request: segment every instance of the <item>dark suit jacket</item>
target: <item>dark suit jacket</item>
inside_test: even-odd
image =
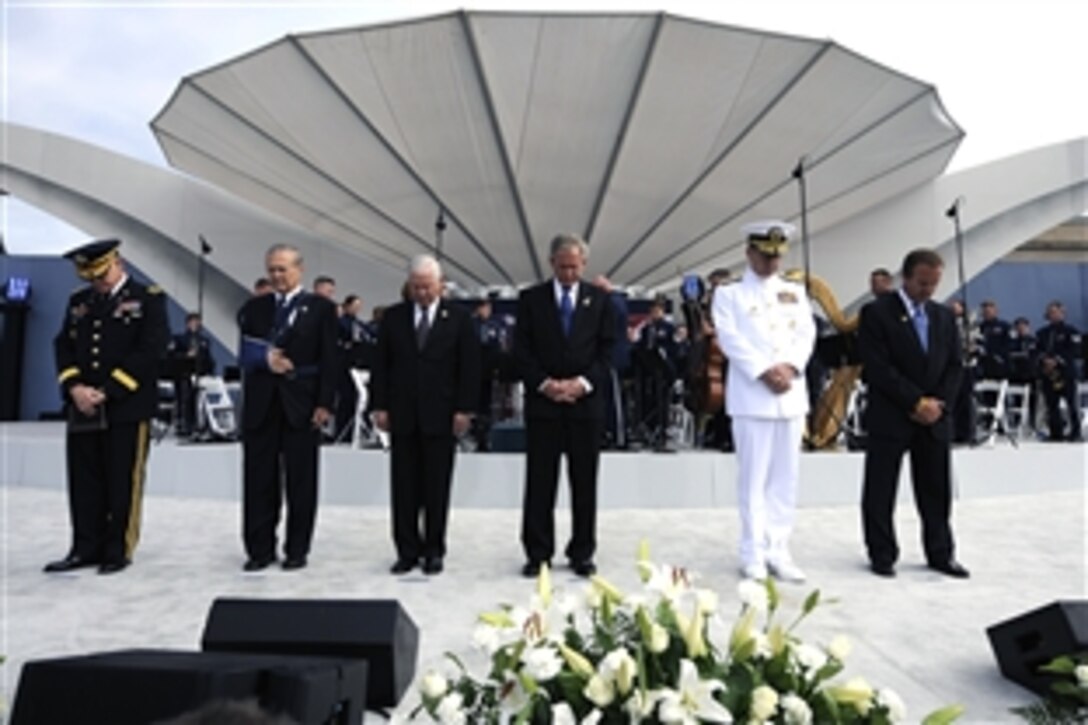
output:
[[[525,387],[525,413],[528,418],[559,418],[564,412],[574,417],[603,419],[605,414],[605,395],[616,332],[614,308],[607,294],[583,280],[579,281],[578,298],[575,304],[570,338],[563,334],[552,279],[520,293],[515,332],[514,356]],[[546,378],[561,379],[584,376],[591,384],[593,391],[572,405],[555,403],[538,391]]]
[[[480,382],[480,347],[470,313],[441,299],[422,352],[416,348],[415,303],[402,302],[386,310],[379,331],[376,351],[371,369],[370,391],[373,409],[389,412],[391,432],[395,434],[422,433],[428,435],[451,435],[453,417],[456,412],[470,413],[476,411]]]
[[[884,294],[862,308],[858,345],[863,367],[863,377],[869,387],[865,421],[869,434],[898,438],[910,437],[918,425],[909,418],[921,396],[933,396],[945,402],[947,412],[931,429],[934,436],[941,440],[950,439],[950,414],[962,372],[960,336],[952,312],[945,307],[931,301],[926,303],[929,328],[928,354],[923,350],[900,294]]]
[[[247,367],[244,384],[243,424],[246,428],[254,428],[264,419],[271,404],[278,396],[290,426],[297,429],[309,427],[314,409],[319,406],[331,410],[337,381],[337,319],[334,303],[320,296],[302,290],[295,308],[295,318],[284,336],[280,346],[294,365],[296,372],[289,375],[276,375],[262,365]],[[249,299],[240,310],[238,317],[241,334],[246,337],[268,340],[272,335],[275,313],[275,295],[267,294]]]

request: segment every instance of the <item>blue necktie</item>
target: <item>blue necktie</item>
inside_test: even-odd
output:
[[[928,318],[925,311],[924,304],[915,306],[912,318],[913,324],[923,350],[928,353]]]
[[[560,305],[560,310],[561,322],[564,335],[569,337],[571,329],[573,316],[573,303],[571,297],[571,290],[570,286],[564,285],[562,288],[562,295]]]
[[[286,296],[278,296],[276,306],[274,320],[274,327],[278,330],[282,330],[286,324],[289,314],[290,308]]]

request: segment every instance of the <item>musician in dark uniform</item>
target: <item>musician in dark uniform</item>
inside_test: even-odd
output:
[[[1009,379],[1011,383],[1033,385],[1036,380],[1036,337],[1032,334],[1029,319],[1022,317],[1018,317],[1014,321],[1009,344]]]
[[[179,436],[187,435],[194,430],[196,390],[193,384],[193,376],[214,375],[215,365],[211,353],[211,341],[203,331],[201,314],[193,312],[186,316],[186,328],[184,332],[174,336],[171,340],[168,351],[172,360],[185,362],[174,367],[174,378],[178,419],[177,432]]]
[[[121,571],[130,564],[139,537],[142,498],[151,419],[157,406],[157,370],[169,340],[164,298],[159,288],[146,286],[129,277],[119,256],[119,240],[111,239],[88,243],[64,255],[75,263],[77,274],[90,283],[71,294],[62,326],[54,341],[56,365],[70,419],[66,439],[69,502],[73,541],[67,557],[47,564],[45,572],[62,572],[96,564],[101,575]]]
[[[243,340],[239,362],[244,371],[243,441],[243,537],[247,556],[244,571],[261,571],[276,560],[276,533],[285,485],[287,511],[283,569],[294,570],[306,567],[316,515],[320,431],[330,417],[338,375],[336,304],[323,296],[302,290],[303,259],[297,248],[277,244],[266,253],[266,269],[275,293],[250,298],[237,314]]]
[[[677,348],[675,338],[675,325],[665,317],[666,299],[660,295],[651,303],[649,318],[641,328],[638,342],[635,348],[639,407],[639,420],[650,427],[650,440],[657,450],[666,450],[669,407],[669,392],[676,377]]]
[[[1039,379],[1047,409],[1049,436],[1050,441],[1070,440],[1081,441],[1080,418],[1077,396],[1077,386],[1076,361],[1079,356],[1081,342],[1078,330],[1065,322],[1064,305],[1058,301],[1052,301],[1047,305],[1046,316],[1049,324],[1039,330],[1036,339]],[[1060,406],[1062,398],[1066,403],[1070,424],[1070,432],[1065,435]]]
[[[1007,321],[999,318],[997,304],[991,300],[985,300],[981,306],[982,319],[978,326],[982,345],[978,363],[980,376],[985,379],[998,380],[1008,379],[1009,373],[1009,356],[1012,339],[1012,325]]]

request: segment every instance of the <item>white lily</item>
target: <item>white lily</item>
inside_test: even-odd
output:
[[[777,692],[772,688],[766,685],[760,685],[753,690],[751,696],[750,714],[755,718],[761,721],[769,720],[774,714],[777,708],[779,700]]]
[[[606,707],[614,701],[615,697],[615,690],[614,683],[610,680],[598,674],[595,674],[590,678],[583,691],[584,696],[599,707]]]
[[[680,662],[680,673],[676,690],[666,690],[661,693],[659,713],[663,723],[680,723],[684,725],[697,725],[701,722],[722,723],[732,723],[732,714],[712,696],[725,685],[718,681],[701,679],[692,660],[685,659]]]
[[[813,714],[810,707],[805,700],[793,693],[789,693],[780,698],[779,705],[784,715],[785,725],[812,725],[813,719]]]
[[[454,692],[447,695],[441,700],[436,709],[435,715],[441,725],[466,725],[466,715],[463,709],[463,698],[460,693]]]
[[[605,678],[613,681],[618,692],[621,696],[625,696],[631,691],[637,672],[637,663],[626,649],[620,648],[609,653],[601,662],[599,666],[599,673]]]
[[[556,649],[549,646],[541,646],[537,647],[528,647],[523,651],[520,659],[524,666],[524,672],[533,679],[539,682],[546,682],[554,678],[562,669],[563,661]]]
[[[436,700],[445,695],[448,690],[448,684],[445,677],[434,671],[428,671],[422,678],[420,684],[420,689],[423,695],[432,700]]]
[[[841,662],[848,657],[852,650],[852,645],[849,639],[844,635],[838,635],[833,638],[828,647],[828,654],[832,657]]]
[[[878,705],[883,707],[887,710],[889,721],[894,723],[906,720],[907,714],[906,706],[900,696],[895,691],[888,688],[881,688],[876,693],[875,700]]]

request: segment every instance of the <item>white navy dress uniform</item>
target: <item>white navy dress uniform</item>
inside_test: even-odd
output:
[[[711,312],[718,341],[729,363],[726,385],[726,411],[732,418],[738,469],[738,504],[741,520],[740,559],[743,576],[763,580],[769,572],[781,580],[804,581],[804,574],[792,559],[788,545],[794,517],[802,435],[808,400],[804,371],[814,346],[816,331],[812,311],[803,286],[775,274],[762,278],[749,265],[740,280],[716,288]],[[793,226],[777,220],[746,225],[743,230],[752,248],[769,257],[782,256]],[[776,393],[759,377],[781,362],[792,368],[793,376],[788,390]]]

